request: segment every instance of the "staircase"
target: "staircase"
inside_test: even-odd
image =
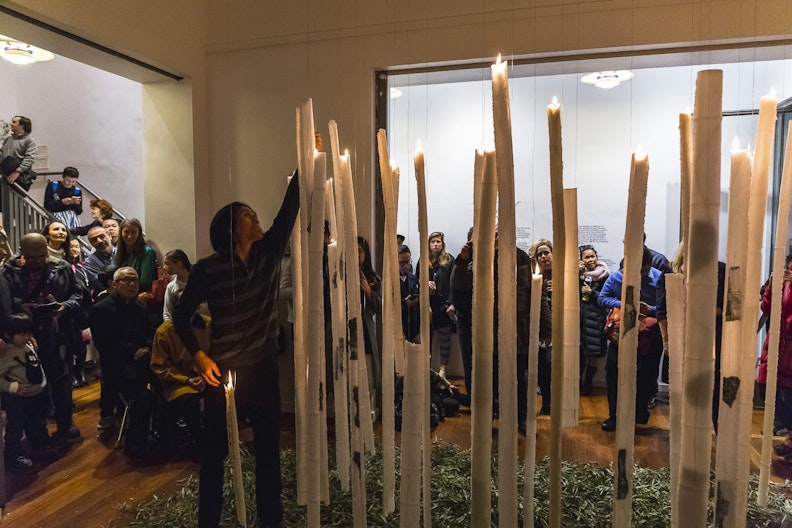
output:
[[[28,193],[15,183],[11,185],[0,184],[0,205],[2,212],[2,224],[5,228],[10,246],[16,255],[19,250],[20,240],[24,234],[32,232],[41,232],[55,217],[43,205],[44,188],[52,182],[51,176],[60,177],[61,172],[41,172]],[[92,221],[90,214],[90,201],[100,197],[80,181],[79,186],[83,193],[84,212],[81,219],[85,226]],[[84,237],[77,237],[86,255],[92,248]],[[126,217],[114,208],[115,217],[121,219]]]

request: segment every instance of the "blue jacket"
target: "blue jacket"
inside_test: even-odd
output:
[[[666,320],[666,304],[664,274],[656,268],[652,267],[646,277],[642,277],[641,284],[640,300],[648,304],[651,311],[650,315],[660,320]],[[614,307],[621,307],[621,300],[623,277],[623,273],[621,270],[613,273],[607,278],[598,297],[599,304],[610,309]]]

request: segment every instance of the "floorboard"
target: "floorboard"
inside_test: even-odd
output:
[[[6,476],[9,493],[3,524],[17,528],[41,527],[52,528],[124,527],[129,518],[120,512],[119,506],[126,503],[135,503],[150,496],[167,494],[179,488],[181,481],[191,475],[197,475],[197,464],[191,461],[159,460],[143,467],[132,465],[122,451],[114,449],[115,437],[111,434],[97,435],[99,383],[94,380],[89,386],[75,390],[75,422],[83,434],[82,440],[34,475],[22,475],[8,471]],[[601,431],[600,423],[607,415],[607,404],[603,389],[596,389],[594,395],[581,398],[579,427],[564,429],[562,437],[562,452],[564,459],[578,463],[592,462],[601,465],[609,465],[613,458],[614,434]],[[640,465],[653,468],[667,467],[669,450],[668,405],[658,405],[653,411],[648,425],[636,427],[635,444],[635,461]],[[464,411],[459,417],[446,419],[432,434],[433,440],[456,444],[466,448],[470,447],[470,413]],[[537,425],[537,460],[549,453],[550,422],[548,417],[539,417]],[[756,464],[760,459],[762,411],[754,411],[751,471],[758,472]],[[294,445],[294,416],[284,415],[281,445],[288,448]],[[783,465],[774,465],[774,469],[781,474],[774,476],[775,481],[790,476],[791,471]],[[498,420],[493,421],[493,451],[497,450]],[[519,436],[518,447],[520,454],[524,453],[525,437]],[[375,432],[381,438],[381,425],[377,424]],[[242,431],[242,439],[249,438],[249,431]]]

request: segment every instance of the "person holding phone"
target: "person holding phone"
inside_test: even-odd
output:
[[[45,208],[49,211],[70,230],[82,226],[82,222],[80,217],[83,211],[82,200],[82,191],[77,185],[79,175],[79,171],[74,167],[69,167],[64,168],[61,181],[54,181],[48,184],[45,191],[44,204]]]
[[[409,247],[405,245],[401,245],[398,249],[398,258],[400,278],[400,286],[402,317],[402,326],[405,338],[409,341],[416,343],[420,341],[420,320],[419,297],[418,280],[415,274],[411,271],[412,265],[411,251]]]

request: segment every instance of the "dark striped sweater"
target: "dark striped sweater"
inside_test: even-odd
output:
[[[192,267],[187,284],[173,314],[173,323],[180,338],[191,354],[195,355],[201,348],[191,326],[191,319],[200,302],[207,301],[212,320],[211,348],[206,353],[222,367],[233,368],[254,364],[277,352],[278,323],[276,311],[280,278],[280,264],[299,210],[297,177],[291,181],[278,214],[263,238],[253,244],[246,264],[235,254],[216,253],[200,260]]]

